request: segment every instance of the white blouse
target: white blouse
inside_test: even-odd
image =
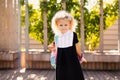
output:
[[[56,38],[58,38],[56,43],[57,45],[57,47],[61,48],[65,48],[69,47],[73,45],[73,32],[69,30],[69,31],[66,32],[66,33],[58,35],[58,37]]]

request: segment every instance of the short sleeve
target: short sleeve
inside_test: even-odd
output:
[[[78,40],[77,35],[74,31],[74,41],[73,39],[74,44],[78,43]]]

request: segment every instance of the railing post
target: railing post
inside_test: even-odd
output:
[[[81,50],[83,54],[84,52],[84,0],[81,0],[81,22],[80,20],[81,26]]]
[[[119,1],[119,5],[118,3],[119,6],[119,8],[118,13],[119,11],[118,16],[118,51],[120,54],[120,0]]]
[[[103,46],[104,48],[103,43],[103,25],[104,27],[103,18],[103,0],[100,0],[100,53],[103,53]]]
[[[66,0],[62,0],[62,4],[63,10],[66,10]]]
[[[25,45],[26,53],[29,53],[29,22],[28,9],[28,0],[25,0],[25,15],[26,13],[25,18]]]
[[[21,62],[20,63],[21,55],[20,57],[21,53],[21,9],[20,0],[18,0],[18,4],[17,2],[18,6],[18,57],[19,59],[18,64],[18,68],[20,66]]]
[[[44,35],[44,53],[47,53],[47,43],[48,45],[47,40],[48,40],[47,37],[47,15],[46,10],[47,12],[46,7],[46,5],[43,10],[43,21],[44,33],[43,31]],[[43,1],[47,3],[47,0],[45,0]]]

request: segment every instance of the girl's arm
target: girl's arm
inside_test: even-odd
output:
[[[76,51],[79,57],[82,57],[82,54],[80,48],[80,43],[79,42],[75,44],[76,48]]]
[[[80,43],[78,43],[80,42],[76,43],[75,47],[76,45],[76,50],[78,55],[80,59],[80,63],[85,62],[86,62],[88,61],[84,58],[82,53],[81,52],[80,47]]]

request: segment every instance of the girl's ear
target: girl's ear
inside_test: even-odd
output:
[[[58,29],[58,20],[55,20],[55,25]]]

